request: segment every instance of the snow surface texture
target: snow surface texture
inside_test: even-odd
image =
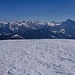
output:
[[[54,40],[44,39],[42,40],[12,40],[0,41],[0,75],[75,75],[75,40]]]

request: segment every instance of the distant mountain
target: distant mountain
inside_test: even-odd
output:
[[[75,21],[73,21],[70,19],[69,19],[64,22],[58,22],[52,21],[54,22],[48,22],[34,21],[29,21],[25,22],[27,21],[17,22],[19,21],[13,22],[4,22],[0,21],[0,39],[3,39],[1,40],[6,39],[46,39],[44,38],[50,39],[54,39],[58,38],[65,39],[75,39]]]

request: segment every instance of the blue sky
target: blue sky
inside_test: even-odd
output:
[[[75,0],[0,0],[0,20],[3,21],[21,21],[26,20],[26,21],[30,20],[34,20],[47,21],[65,21],[66,19],[70,19],[75,20]]]

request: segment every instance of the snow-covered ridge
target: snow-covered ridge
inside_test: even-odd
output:
[[[28,28],[35,29],[39,29],[43,27],[48,25],[49,26],[54,26],[61,25],[61,22],[47,22],[35,21],[30,21],[32,20],[29,21],[25,22],[27,21],[17,22],[19,21],[11,22],[4,22],[0,21],[0,26],[3,25],[4,27],[8,25],[12,27],[13,29],[13,25],[14,26],[18,27],[23,25],[24,26]]]
[[[62,22],[47,22],[48,25],[53,27],[54,26],[58,26],[62,24]]]
[[[12,40],[0,41],[0,75],[75,75],[75,40],[53,40],[45,39],[47,40],[42,39],[44,40]]]

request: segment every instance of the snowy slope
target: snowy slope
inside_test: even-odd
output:
[[[54,40],[44,39],[42,40],[12,40],[0,41],[0,75],[75,75],[75,40]]]

